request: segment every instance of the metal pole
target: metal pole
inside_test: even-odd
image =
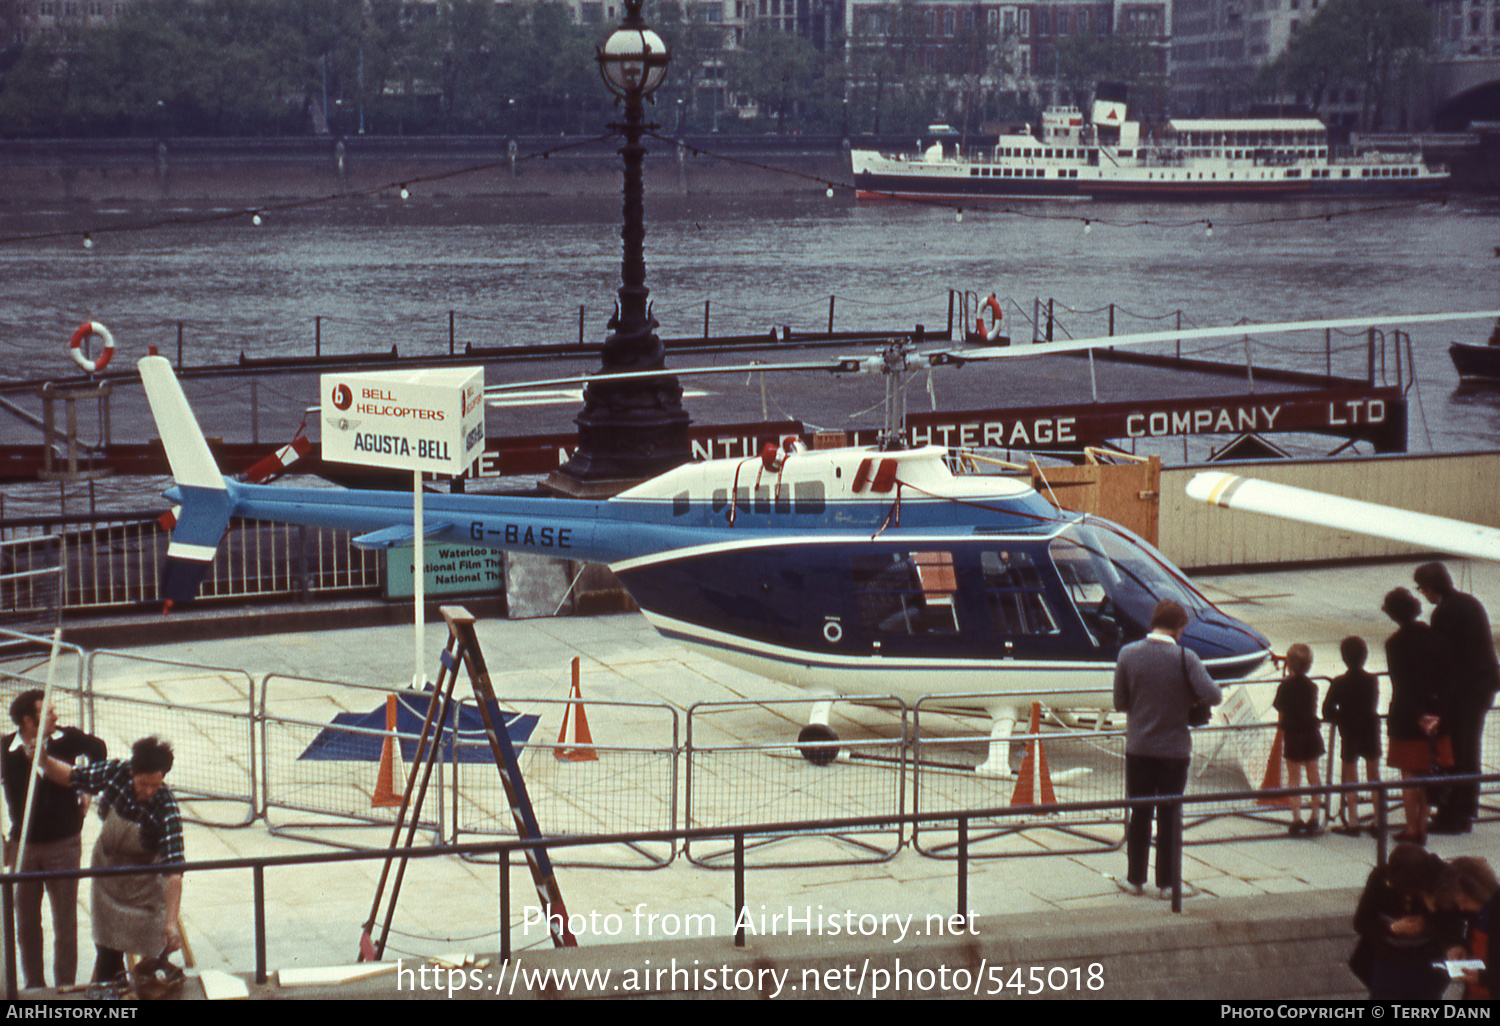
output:
[[[835,304],[835,296],[830,294],[828,321],[828,333],[832,335],[834,328]],[[951,332],[951,312],[952,294],[950,289],[950,334]]]
[[[703,338],[709,339],[710,307],[710,301],[705,299],[704,308],[704,317]]]
[[[455,311],[450,309],[448,312],[448,323],[449,351],[451,357],[455,352]]]
[[[584,344],[585,338],[585,322],[586,306],[581,303],[579,307],[578,324],[578,342],[580,345]]]
[[[1053,341],[1054,323],[1054,301],[1050,296],[1047,305],[1046,339],[1049,343]]]
[[[1173,913],[1181,913],[1183,889],[1182,882],[1182,863],[1184,832],[1183,827],[1184,818],[1182,796],[1179,795],[1167,808],[1171,818],[1170,831],[1174,840],[1172,864],[1170,868],[1173,888],[1172,909]]]
[[[8,1000],[16,1000],[18,996],[15,921],[15,907],[14,884],[7,882],[3,887],[3,912],[4,922],[3,927],[5,951],[6,986],[6,996]]]
[[[744,913],[745,909],[745,865],[744,832],[737,832],[734,836],[734,876],[736,921],[735,946],[742,949],[745,945]],[[7,904],[9,901],[9,890],[7,889]]]
[[[511,914],[510,871],[510,850],[506,849],[501,854],[499,865],[500,879],[500,956],[502,962],[509,962],[511,954],[510,918]]]
[[[1109,320],[1108,327],[1108,335],[1112,337],[1115,333],[1115,304],[1110,302],[1108,316]]]
[[[321,325],[322,315],[315,315],[315,356],[321,356]]]
[[[958,847],[957,888],[958,915],[967,923],[967,905],[968,837],[968,817],[958,817]]]
[[[258,984],[265,984],[268,980],[264,877],[264,865],[255,865],[252,870],[253,879],[254,911],[255,953],[256,962],[255,979]]]

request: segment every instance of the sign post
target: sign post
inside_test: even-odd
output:
[[[322,455],[325,460],[413,472],[414,621],[415,625],[413,687],[420,689],[425,682],[425,656],[423,640],[425,592],[425,529],[422,482],[424,473],[462,476],[484,449],[484,369],[480,367],[360,373],[334,373],[321,375],[323,406]]]

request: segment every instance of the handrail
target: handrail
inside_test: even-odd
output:
[[[15,886],[22,882],[134,875],[179,875],[184,873],[249,868],[254,873],[256,983],[267,982],[265,926],[264,873],[266,868],[398,858],[424,859],[452,855],[500,854],[502,879],[507,879],[511,852],[539,848],[555,848],[657,841],[733,838],[736,923],[735,947],[744,947],[745,875],[745,837],[765,834],[903,824],[957,822],[961,850],[956,873],[959,918],[967,919],[967,829],[971,820],[1029,816],[1060,812],[1171,806],[1176,814],[1168,817],[1175,835],[1172,912],[1181,913],[1183,807],[1190,805],[1268,797],[1328,795],[1355,792],[1381,792],[1382,800],[1375,802],[1377,866],[1386,861],[1386,793],[1391,790],[1440,784],[1500,782],[1500,774],[1462,775],[1195,795],[1155,796],[1120,800],[995,807],[961,812],[909,813],[722,827],[707,827],[580,836],[552,836],[535,839],[295,855],[246,857],[176,864],[27,873],[0,872],[8,1000],[18,997],[14,908]],[[502,885],[500,915],[505,926],[500,932],[502,961],[510,959],[510,887]]]

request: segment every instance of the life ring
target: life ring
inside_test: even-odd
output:
[[[996,295],[992,292],[981,307],[979,314],[979,326],[987,342],[995,342],[1000,336],[1003,326],[1003,311]],[[989,325],[984,325],[984,312],[987,308],[991,315],[991,321]]]
[[[103,370],[111,360],[115,344],[112,334],[105,326],[98,322],[83,322],[73,333],[69,341],[69,352],[72,359],[84,370],[89,373],[97,373]],[[82,354],[82,342],[91,335],[98,335],[103,341],[104,348],[98,360],[91,360]]]

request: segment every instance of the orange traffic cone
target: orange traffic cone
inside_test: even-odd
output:
[[[569,743],[568,730],[570,718],[576,709],[575,730],[571,743],[576,744],[592,745],[593,741],[587,721],[580,688],[580,657],[574,657],[572,661],[572,682],[569,702],[565,709],[562,724],[554,754],[556,759],[576,762],[597,761],[597,753],[591,748],[566,748],[562,746]]]
[[[1055,804],[1056,800],[1044,749],[1040,740],[1040,703],[1033,702],[1028,734],[1035,739],[1025,742],[1025,754],[1011,802],[1012,806]]]
[[[394,791],[396,730],[397,716],[397,695],[391,694],[387,696],[386,711],[386,736],[383,740],[381,755],[375,788],[371,798],[371,808],[384,808],[399,807],[403,796]]]
[[[1274,739],[1265,773],[1259,789],[1264,790],[1275,790],[1284,787],[1282,774],[1283,758],[1283,731],[1278,727]],[[1274,796],[1257,799],[1257,804],[1267,806],[1290,806],[1292,799],[1287,796]]]

